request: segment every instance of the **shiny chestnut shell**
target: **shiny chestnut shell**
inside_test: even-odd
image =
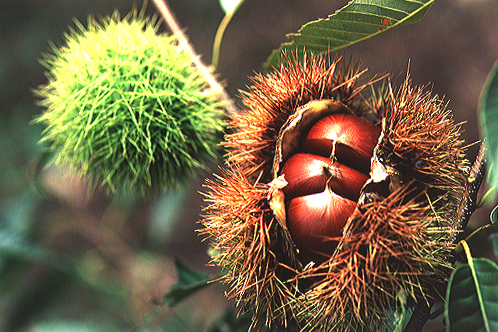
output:
[[[356,206],[362,187],[369,177],[370,167],[370,161],[380,133],[380,129],[372,123],[355,115],[347,114],[333,114],[324,117],[316,122],[302,138],[300,144],[300,152],[289,157],[284,163],[280,172],[284,177],[287,183],[283,190],[285,197],[287,225],[292,238],[298,250],[300,260],[305,264],[311,261],[318,263],[322,262],[332,255],[342,234],[343,228]]]
[[[380,129],[370,122],[357,116],[349,114],[332,114],[321,119],[311,128],[304,139],[301,143],[301,150],[329,158],[333,152],[336,159],[342,163],[358,170],[366,174],[370,172],[370,160],[380,134]]]
[[[348,218],[353,212],[356,206],[356,202],[340,196],[336,194],[327,187],[323,192],[293,198],[288,204],[287,210],[288,216],[288,227],[294,242],[300,252],[299,256],[302,262],[306,264],[310,261],[321,262],[325,260],[332,255],[338,243],[338,239],[342,234],[342,230],[345,225]]]

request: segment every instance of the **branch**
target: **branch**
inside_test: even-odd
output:
[[[477,198],[478,192],[485,175],[486,171],[485,159],[486,155],[486,143],[482,143],[479,152],[466,180],[465,191],[457,210],[456,218],[455,218],[461,230],[465,229],[473,212],[475,211],[478,206],[478,202]],[[464,233],[462,232],[458,239],[460,240]]]
[[[208,67],[202,63],[199,56],[195,51],[189,42],[187,37],[182,31],[166,1],[162,0],[152,0],[171,31],[178,39],[179,43],[179,47],[185,49],[191,56],[195,65],[205,77],[208,83],[213,90],[219,93],[227,108],[230,113],[237,113],[236,107],[228,94],[222,85],[217,80]]]

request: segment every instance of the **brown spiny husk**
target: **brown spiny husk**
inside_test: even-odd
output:
[[[371,101],[360,93],[373,82],[357,85],[361,72],[350,63],[346,67],[342,58],[331,60],[312,56],[301,63],[288,57],[275,73],[255,76],[249,92],[243,94],[245,112],[233,116],[230,126],[233,131],[224,144],[229,150],[225,170],[213,181],[208,181],[203,233],[209,236],[214,247],[213,263],[225,270],[221,280],[231,286],[229,295],[237,300],[243,311],[254,309],[254,324],[261,320],[267,324],[285,325],[293,320],[303,330],[319,327],[341,331],[358,331],[364,328],[383,329],[388,319],[385,312],[398,310],[397,294],[404,293],[412,304],[427,300],[435,295],[434,291],[451,269],[448,259],[457,229],[452,217],[465,183],[464,169],[467,165],[462,144],[459,140],[460,128],[453,121],[443,102],[421,88],[411,88],[408,78],[397,92],[389,85],[388,93],[381,94],[382,100]],[[358,116],[374,118],[381,113],[383,128],[373,157],[380,165],[387,178],[366,186],[355,211],[348,221],[335,254],[319,266],[294,264],[289,253],[295,249],[270,208],[268,200],[276,143],[281,127],[296,110],[310,101],[318,99],[331,99],[342,103]]]
[[[206,196],[208,216],[202,221],[206,228],[204,232],[208,233],[213,239],[214,263],[221,268],[224,275],[221,279],[232,287],[229,296],[237,299],[243,310],[255,309],[255,317],[273,317],[281,308],[286,299],[293,296],[292,292],[295,282],[286,282],[286,278],[282,278],[282,274],[297,274],[289,268],[284,268],[279,260],[279,230],[278,225],[265,199],[269,187],[257,182],[249,182],[240,168],[234,166],[222,171],[222,175],[217,177],[217,181],[208,181],[207,186],[209,192]],[[285,317],[286,313],[280,312]]]
[[[445,218],[449,220],[463,191],[465,181],[465,175],[463,171],[468,165],[465,155],[465,149],[462,145],[463,141],[459,140],[461,132],[460,125],[454,124],[451,113],[441,99],[436,96],[431,96],[430,91],[425,91],[423,87],[411,87],[408,77],[396,94],[390,86],[389,97],[384,113],[382,137],[374,153],[381,161],[384,166],[391,167],[403,176],[402,181],[415,179],[433,204],[438,212],[448,214]]]

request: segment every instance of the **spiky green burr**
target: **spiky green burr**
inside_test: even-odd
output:
[[[158,34],[158,21],[135,13],[130,14],[122,19],[116,14],[98,21],[90,17],[86,28],[80,23],[65,36],[65,46],[53,48],[53,54],[47,55],[42,63],[47,68],[48,83],[35,92],[43,98],[41,103],[47,110],[36,119],[46,125],[42,140],[48,141],[57,163],[68,164],[74,170],[89,178],[93,184],[101,184],[113,191],[129,190],[144,195],[155,193],[189,180],[209,162],[219,155],[219,143],[223,135],[224,124],[223,105],[217,92],[210,88],[205,78],[194,65],[191,55],[181,48],[174,36]]]

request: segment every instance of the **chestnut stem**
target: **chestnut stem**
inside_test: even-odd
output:
[[[486,172],[485,162],[486,148],[486,144],[482,142],[479,152],[466,180],[467,181],[464,194],[457,211],[456,220],[461,230],[465,229],[473,212],[476,210],[478,202],[477,197],[478,193]],[[462,232],[457,239],[457,242],[462,239],[464,233]]]
[[[213,90],[219,92],[222,99],[226,104],[227,109],[231,113],[237,113],[235,105],[222,85],[217,80],[208,67],[201,61],[199,56],[195,51],[189,42],[187,37],[183,32],[173,14],[166,1],[164,0],[152,0],[171,31],[178,39],[180,48],[184,48],[191,56],[195,65],[202,73]]]

